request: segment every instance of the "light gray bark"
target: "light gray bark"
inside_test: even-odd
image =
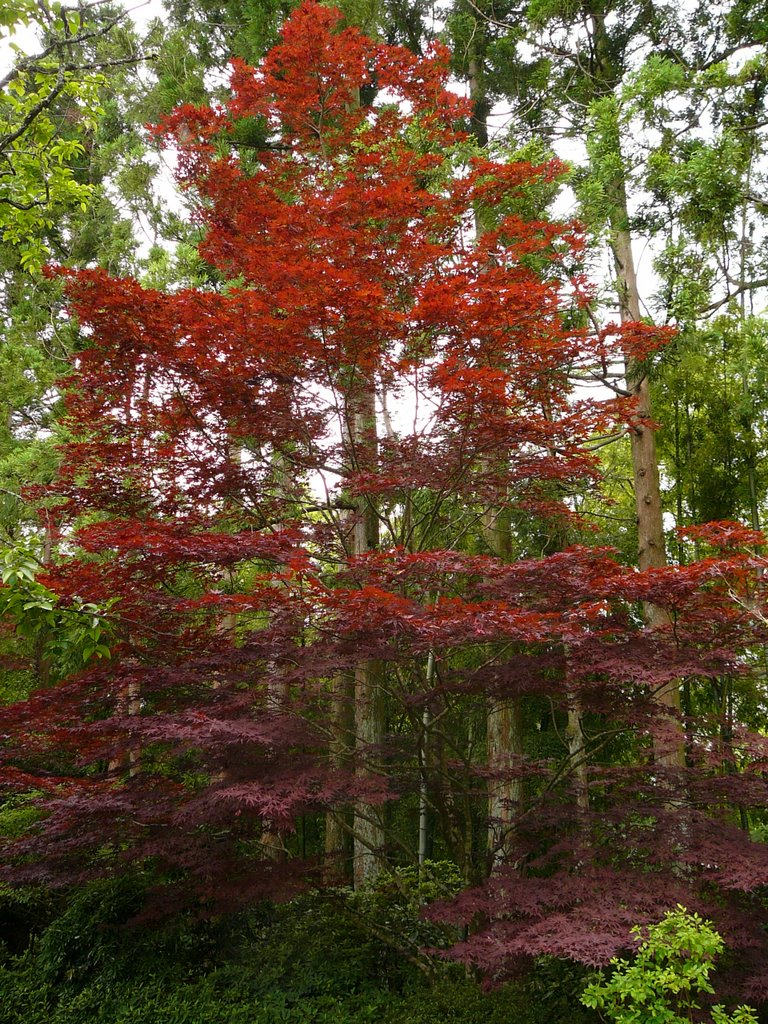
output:
[[[359,662],[354,671],[354,726],[358,777],[363,782],[378,769],[376,762],[385,734],[385,706],[383,688],[383,665],[374,659]],[[375,463],[377,444],[374,381],[358,379],[357,386],[347,403],[347,433],[350,461],[353,467],[363,469]],[[353,874],[355,886],[363,885],[376,877],[381,869],[385,838],[381,808],[361,800],[355,805],[354,824]],[[366,495],[358,497],[351,540],[352,555],[362,555],[378,546],[378,518],[375,506]]]

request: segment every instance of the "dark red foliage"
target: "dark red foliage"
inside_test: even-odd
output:
[[[640,359],[667,338],[639,323],[592,333],[573,325],[587,293],[577,259],[583,242],[574,226],[526,216],[527,186],[555,178],[563,168],[467,157],[460,123],[468,107],[447,88],[447,55],[438,47],[424,60],[341,27],[339,13],[308,1],[291,16],[280,43],[257,70],[236,63],[226,109],[180,108],[156,132],[178,145],[180,181],[198,197],[202,255],[229,284],[217,290],[153,291],[94,269],[68,274],[68,295],[85,343],[69,381],[69,443],[55,489],[64,547],[42,580],[67,604],[79,599],[110,607],[112,658],[0,714],[2,783],[11,790],[40,790],[45,816],[34,833],[15,844],[6,877],[66,883],[141,860],[157,870],[159,905],[194,898],[213,912],[265,896],[283,897],[316,868],[291,838],[297,819],[363,802],[375,807],[416,790],[422,708],[454,724],[456,739],[432,785],[440,840],[450,850],[461,799],[479,811],[487,782],[500,774],[525,780],[528,796],[514,828],[514,851],[486,882],[435,913],[473,926],[453,954],[499,977],[523,954],[551,953],[600,964],[627,943],[631,924],[655,919],[677,902],[715,914],[742,950],[761,949],[753,894],[768,883],[768,850],[737,827],[737,808],[766,806],[766,740],[717,715],[682,722],[660,713],[659,690],[682,679],[702,688],[748,674],[744,650],[766,638],[760,536],[729,523],[694,534],[716,553],[689,566],[638,572],[607,549],[576,546],[542,557],[543,538],[577,522],[567,498],[600,478],[590,438],[634,421],[634,403],[573,400],[568,371],[604,365],[625,351]],[[337,698],[330,681],[376,658],[384,663],[392,729],[375,751],[360,742],[343,763],[328,757]],[[466,721],[488,696],[523,699],[536,742],[501,771],[461,749]],[[488,554],[480,524],[492,509],[520,524],[515,561]],[[575,700],[586,723],[588,810],[562,730]],[[232,126],[243,118],[264,118],[272,140],[267,149],[237,154]],[[352,537],[372,507],[377,518],[378,548],[353,557]],[[642,626],[642,601],[668,609],[673,625],[650,632]],[[356,422],[375,394],[383,432]],[[362,106],[359,89],[375,80],[385,99]],[[662,754],[685,742],[686,766],[670,768]],[[477,238],[473,218],[483,208],[494,226]],[[486,858],[481,842],[467,874]],[[362,770],[371,754],[381,770]]]

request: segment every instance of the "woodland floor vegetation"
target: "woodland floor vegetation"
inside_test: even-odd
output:
[[[182,918],[161,930],[129,923],[142,906],[142,879],[125,878],[89,886],[68,900],[63,915],[53,905],[16,907],[5,897],[2,922],[9,941],[25,945],[24,929],[34,923],[37,935],[25,952],[12,956],[6,945],[0,970],[0,997],[6,1024],[268,1024],[349,1024],[353,1021],[392,1024],[509,1024],[543,1024],[555,1020],[592,1024],[598,1017],[577,1004],[587,973],[571,963],[543,961],[524,983],[511,983],[490,991],[461,967],[425,957],[420,967],[411,958],[422,942],[444,945],[449,937],[426,925],[391,887],[366,895],[364,910],[349,891],[310,893],[281,906],[267,905],[211,923]],[[430,976],[422,969],[429,961]]]

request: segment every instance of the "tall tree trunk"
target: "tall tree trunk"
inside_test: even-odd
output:
[[[383,664],[375,658],[358,663],[354,672],[354,726],[357,755],[357,772],[362,782],[369,776],[385,736],[385,706],[383,690]],[[346,413],[350,463],[355,468],[366,468],[376,463],[377,437],[374,381],[360,375],[353,393],[348,397]],[[381,868],[385,837],[380,808],[359,799],[355,807],[354,824],[353,874],[355,886],[360,886],[376,877]],[[377,510],[368,496],[362,495],[358,498],[351,539],[352,555],[362,555],[378,546],[379,527]]]
[[[269,675],[267,683],[266,706],[269,713],[276,715],[289,715],[289,689],[283,679]],[[268,823],[263,830],[261,838],[261,844],[266,856],[273,860],[281,861],[286,858],[287,852],[283,836],[280,831]],[[266,671],[270,671],[271,665]]]
[[[593,8],[589,18],[593,43],[594,63],[591,82],[595,100],[610,99],[612,106],[601,111],[604,119],[592,141],[591,149],[592,171],[598,181],[603,181],[608,202],[608,222],[611,248],[614,260],[620,317],[622,323],[642,320],[642,311],[633,252],[618,106],[615,96],[619,76],[613,64],[604,8]],[[667,563],[664,534],[659,471],[654,429],[651,425],[651,404],[649,378],[643,364],[626,355],[625,376],[628,389],[636,400],[635,421],[630,433],[638,540],[638,567],[642,570],[665,567]],[[684,765],[684,746],[682,729],[678,740],[656,747],[656,757],[662,764]],[[677,719],[680,711],[680,689],[677,681],[659,688],[656,699],[669,710],[671,718]],[[671,622],[669,613],[660,607],[647,602],[644,606],[644,616],[647,626],[652,629],[668,627]]]
[[[429,707],[425,706],[422,715],[422,732],[419,747],[419,772],[420,776],[419,797],[418,861],[420,869],[424,866],[430,851],[430,805],[429,782],[430,740],[431,713]],[[435,669],[435,659],[434,652],[430,651],[428,658],[426,673],[426,683],[427,689],[431,688],[434,679]]]
[[[511,777],[514,765],[523,755],[523,717],[520,699],[489,697],[486,706],[486,736],[489,777],[488,786],[488,841],[489,865],[491,870],[512,855],[512,839],[515,820],[523,804],[523,786],[520,779]],[[495,556],[505,561],[511,560],[511,524],[508,510],[497,507],[488,510],[483,517],[483,532],[486,542]]]
[[[574,691],[568,691],[568,718],[566,730],[566,736],[574,781],[574,786],[576,805],[580,815],[584,817],[589,810],[589,781],[585,738],[582,725],[582,708],[578,693]]]
[[[490,868],[497,866],[511,854],[511,841],[515,819],[522,805],[523,795],[521,782],[509,776],[515,760],[523,755],[523,716],[519,699],[511,699],[488,697],[486,707],[486,739],[489,776],[488,787],[488,833],[487,838]],[[468,61],[469,91],[473,109],[472,133],[480,146],[488,147],[488,121],[491,105],[484,85],[482,43],[476,39],[475,49]],[[487,508],[482,518],[482,529],[485,540],[494,555],[506,561],[511,560],[511,516],[508,508],[501,504]],[[475,210],[475,226],[478,237],[492,226],[492,221],[482,209]]]
[[[489,698],[487,706],[486,731],[489,771],[497,774],[488,782],[488,809],[489,823],[488,842],[490,866],[494,867],[510,857],[512,849],[512,837],[515,820],[521,809],[523,798],[523,788],[521,780],[509,777],[515,762],[523,756],[523,720],[520,700]]]
[[[330,687],[331,713],[330,725],[329,762],[331,767],[342,771],[350,769],[352,763],[355,720],[355,675],[350,672],[340,672],[332,679]],[[346,808],[338,808],[327,812],[325,819],[325,831],[324,842],[325,864],[324,876],[327,884],[338,885],[351,883],[351,847],[352,815]]]
[[[640,570],[665,567],[667,563],[664,534],[659,470],[654,429],[651,425],[651,405],[649,379],[641,363],[626,358],[626,385],[636,400],[636,418],[630,433],[638,542],[637,564]],[[616,180],[611,219],[611,238],[616,270],[621,323],[642,320],[642,313],[628,221],[627,199],[623,180]],[[656,697],[676,718],[681,708],[679,683],[674,681],[657,689]],[[665,748],[659,747],[656,754],[661,762],[671,765],[684,765],[684,745],[682,731],[680,737]],[[647,626],[652,629],[668,627],[672,621],[667,610],[651,603],[644,603],[644,616]]]
[[[625,368],[628,388],[636,399],[636,421],[631,432],[631,444],[638,536],[638,565],[640,569],[663,567],[667,564],[664,536],[659,472],[654,429],[648,425],[651,415],[651,402],[648,376],[640,362],[627,358]],[[623,182],[617,182],[611,220],[611,241],[616,271],[621,323],[643,320],[628,221],[627,200]],[[648,608],[646,617],[649,624],[655,624],[660,609]]]
[[[383,664],[376,660],[369,660],[358,665],[355,672],[355,729],[358,752],[358,771],[362,779],[366,779],[375,768],[374,759],[384,738],[385,708],[382,685],[383,677]],[[361,800],[355,805],[353,874],[355,886],[358,887],[376,878],[382,867],[385,836],[380,807]]]

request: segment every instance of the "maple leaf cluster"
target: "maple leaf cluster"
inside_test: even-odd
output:
[[[180,107],[155,132],[179,148],[179,181],[196,199],[204,257],[226,285],[161,293],[95,269],[67,273],[70,310],[83,328],[85,346],[67,383],[70,436],[55,489],[59,532],[68,542],[41,579],[61,602],[114,603],[111,658],[1,711],[0,778],[7,788],[39,791],[44,817],[9,852],[8,879],[67,884],[140,861],[154,870],[158,908],[192,899],[209,913],[292,892],[324,866],[294,841],[297,825],[362,806],[383,817],[395,799],[410,807],[426,779],[436,840],[475,884],[432,914],[474,926],[453,954],[499,977],[522,956],[548,953],[600,964],[628,943],[630,927],[678,903],[715,915],[748,962],[763,950],[755,893],[768,882],[767,847],[748,841],[735,809],[766,806],[765,740],[742,729],[673,715],[659,696],[672,686],[746,676],[745,650],[765,640],[764,587],[758,537],[725,523],[695,535],[714,552],[691,565],[637,572],[609,550],[575,545],[542,556],[522,547],[516,561],[484,542],[486,524],[506,521],[508,534],[577,528],[568,495],[600,478],[590,439],[632,422],[633,402],[573,401],[568,371],[614,361],[629,346],[638,360],[665,339],[641,324],[591,332],[580,325],[585,296],[576,227],[523,213],[526,185],[561,174],[559,164],[505,163],[473,155],[461,126],[469,108],[448,87],[447,54],[438,46],[423,59],[344,27],[339,13],[310,1],[299,7],[259,69],[234,64],[231,102],[219,109]],[[537,742],[490,766],[467,728],[487,701],[521,702]],[[375,663],[389,725],[376,740],[356,735],[349,687],[338,686]],[[489,788],[501,779],[518,783],[523,793],[500,857],[477,836]],[[258,118],[270,139],[263,149],[239,151],[233,126]],[[648,631],[637,611],[644,601],[669,611],[671,625]],[[583,724],[584,746],[576,752],[563,736],[575,707]],[[389,836],[378,856],[400,859],[416,839]],[[425,771],[424,711],[436,724]],[[768,977],[754,970],[751,993],[765,994]],[[374,84],[380,98],[366,106],[360,92]]]

